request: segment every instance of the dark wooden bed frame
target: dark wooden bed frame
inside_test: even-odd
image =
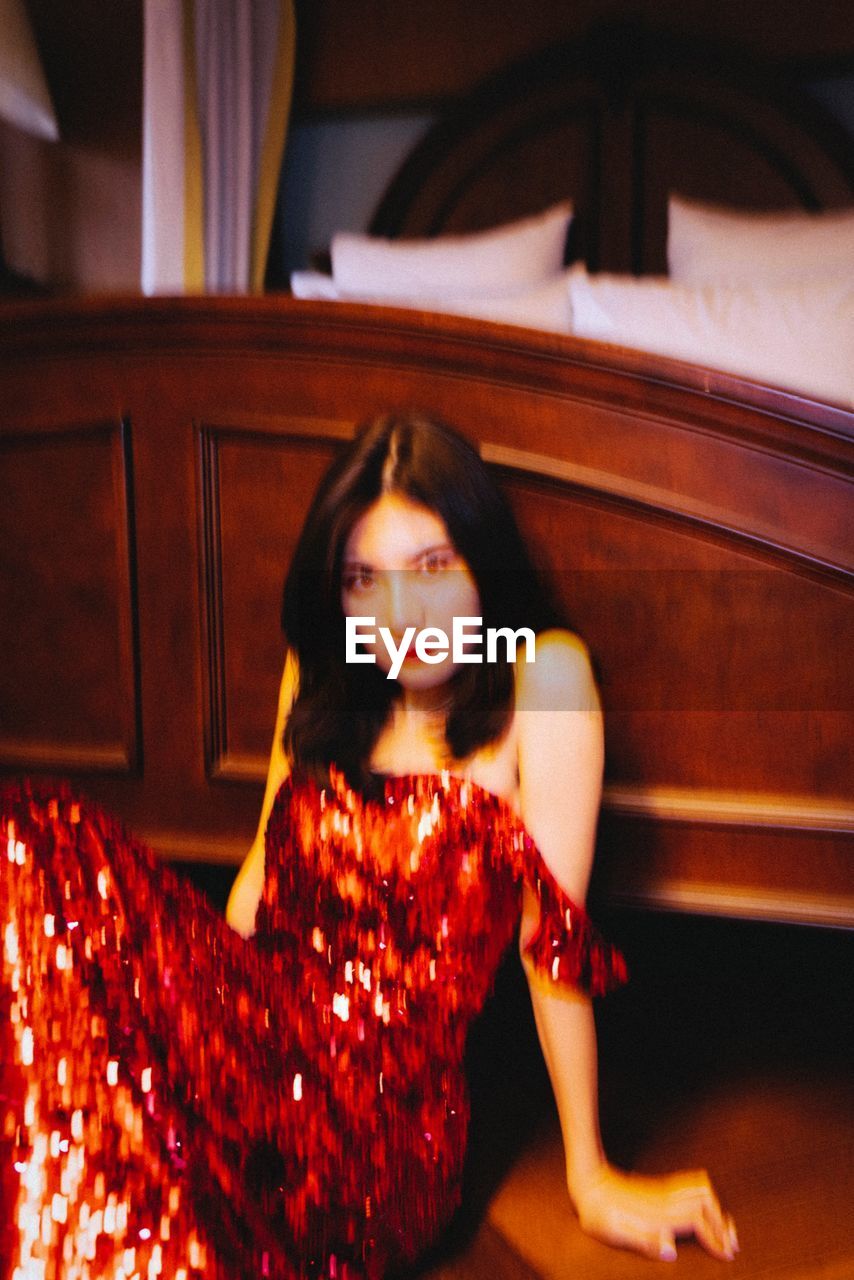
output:
[[[711,371],[588,342],[417,312],[267,299],[73,299],[5,305],[0,320],[0,760],[5,771],[71,775],[170,858],[235,865],[245,852],[257,820],[283,656],[278,620],[280,585],[314,485],[344,438],[373,413],[414,408],[436,412],[474,439],[507,491],[574,624],[596,658],[606,712],[607,760],[596,890],[610,902],[730,916],[839,925],[854,923],[851,744],[854,413]],[[852,144],[815,109],[799,106],[771,72],[646,34],[614,64],[602,34],[494,83],[442,125],[404,169],[377,214],[376,230],[419,233],[486,225],[571,194],[578,210],[576,250],[597,266],[660,270],[666,191],[765,205],[839,206],[854,197]]]
[[[536,212],[557,201],[572,200],[575,210],[567,258],[585,261],[591,271],[666,273],[667,196],[671,193],[748,209],[798,209],[812,211],[850,205],[854,199],[854,139],[800,87],[801,76],[752,52],[655,28],[639,20],[615,19],[594,25],[582,39],[548,48],[494,76],[450,110],[404,162],[375,213],[370,230],[384,236],[425,236],[479,229]]]

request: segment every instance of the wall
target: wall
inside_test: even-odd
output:
[[[432,105],[465,91],[502,66],[552,43],[577,37],[596,21],[628,13],[664,28],[672,28],[706,41],[723,40],[775,60],[794,60],[830,71],[835,64],[854,54],[854,29],[849,2],[836,0],[714,0],[596,0],[541,0],[525,5],[513,0],[425,0],[416,3],[382,0],[297,0],[301,51],[299,95],[304,109],[315,112]]]
[[[92,291],[138,289],[140,273],[141,213],[141,94],[142,0],[77,0],[68,6],[47,0],[28,0],[27,5],[59,122],[61,141],[52,144],[29,136],[8,125],[0,124],[0,208],[3,248],[7,264],[21,274],[56,287]]]

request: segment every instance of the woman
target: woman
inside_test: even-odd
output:
[[[234,885],[224,925],[204,900],[105,817],[60,789],[40,798],[19,787],[3,799],[8,854],[0,887],[9,1017],[0,1092],[6,1096],[4,1193],[16,1207],[7,1254],[20,1269],[62,1257],[66,1275],[282,1276],[376,1276],[412,1261],[439,1234],[457,1204],[468,1111],[461,1066],[467,1026],[483,1005],[522,904],[521,949],[565,1138],[568,1193],[586,1231],[662,1259],[675,1256],[675,1237],[693,1233],[715,1257],[733,1257],[736,1237],[703,1172],[641,1180],[610,1167],[602,1149],[597,1120],[595,1033],[589,998],[623,980],[622,959],[595,933],[582,907],[590,871],[603,764],[602,719],[587,651],[548,606],[506,504],[467,443],[431,420],[389,417],[367,427],[326,476],[312,506],[286,583],[283,616],[288,649],[259,833]],[[496,636],[494,648],[446,643],[461,624]],[[510,636],[536,632],[535,662],[511,660]]]

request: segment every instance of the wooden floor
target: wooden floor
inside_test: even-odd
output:
[[[520,1097],[527,1068],[507,1059],[505,1081],[492,1081],[479,1105],[474,1157],[486,1164],[472,1173],[470,1198],[480,1206],[457,1229],[448,1253],[428,1263],[428,1280],[571,1280],[623,1280],[672,1273],[687,1280],[772,1277],[776,1280],[854,1280],[854,1107],[850,935],[784,927],[649,916],[614,924],[633,963],[633,987],[600,1004],[603,1125],[610,1157],[623,1166],[653,1172],[682,1167],[706,1167],[738,1226],[741,1251],[732,1263],[717,1262],[691,1241],[680,1242],[677,1263],[654,1262],[598,1244],[582,1234],[563,1191],[561,1139],[545,1078],[536,1076],[530,1100]],[[513,1146],[496,1137],[515,1107],[520,1115]],[[510,1005],[524,1006],[513,977],[502,975]],[[504,1017],[495,1016],[485,1038],[503,1035],[511,1043]],[[473,1055],[482,1059],[495,1050],[494,1042]]]
[[[469,1055],[473,1115],[463,1208],[444,1242],[416,1272],[422,1280],[637,1280],[670,1274],[683,1279],[854,1280],[854,1118],[852,936],[839,931],[628,913],[600,921],[627,954],[633,979],[626,989],[597,1003],[603,1132],[610,1158],[623,1167],[653,1172],[682,1167],[706,1167],[737,1224],[741,1249],[733,1263],[716,1262],[691,1241],[680,1242],[676,1263],[654,1262],[599,1244],[581,1233],[563,1188],[561,1143],[549,1086],[536,1041],[526,987],[517,958],[510,956],[499,977],[494,1000],[470,1038]],[[223,885],[206,886],[224,902]]]

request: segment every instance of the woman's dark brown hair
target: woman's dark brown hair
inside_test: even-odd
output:
[[[443,520],[453,544],[470,569],[479,594],[483,627],[529,627],[535,632],[565,624],[549,600],[506,501],[490,477],[476,450],[462,437],[431,417],[413,415],[382,417],[367,425],[331,467],[314,497],[284,587],[282,623],[287,643],[298,659],[298,690],[285,731],[284,747],[294,765],[323,777],[331,763],[337,764],[355,787],[370,790],[369,762],[376,740],[401,689],[378,665],[346,664],[341,596],[342,564],[347,540],[356,523],[384,492],[399,494],[431,510]],[[460,760],[500,736],[507,724],[513,706],[513,669],[503,655],[497,662],[461,665],[448,682],[451,701],[445,728],[446,743],[453,757]]]

